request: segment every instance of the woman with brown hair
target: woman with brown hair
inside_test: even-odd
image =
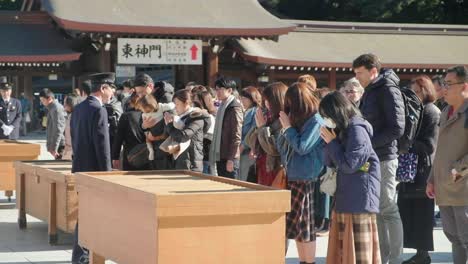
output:
[[[398,205],[403,225],[404,233],[404,247],[416,249],[417,253],[411,258],[402,263],[409,264],[432,263],[428,251],[434,251],[433,238],[433,230],[434,200],[428,198],[425,194],[426,183],[431,170],[438,138],[440,111],[434,103],[436,99],[436,94],[434,86],[430,78],[425,75],[419,75],[411,81],[411,88],[421,100],[424,105],[421,127],[411,148],[409,153],[414,153],[418,156],[416,176],[413,183],[399,183]]]
[[[255,113],[255,125],[246,136],[245,141],[251,150],[252,156],[256,156],[256,167],[257,183],[268,186],[270,187],[277,173],[281,166],[280,157],[276,144],[276,139],[280,133],[281,125],[279,119],[279,115],[280,111],[284,111],[284,100],[286,92],[288,88],[283,82],[276,82],[267,86],[263,91],[262,97],[264,108],[258,107]]]
[[[133,93],[128,101],[128,111],[122,114],[121,118],[120,118],[117,130],[111,150],[111,155],[113,162],[113,168],[124,170],[146,170],[151,168],[149,160],[147,164],[140,167],[136,167],[131,165],[128,159],[128,155],[131,150],[138,145],[145,144],[146,139],[145,134],[141,126],[142,118],[142,112],[136,110],[136,105],[139,98],[137,94]],[[121,151],[123,145],[123,151]],[[122,158],[120,156],[122,152]]]
[[[300,76],[299,77],[297,81],[298,82],[307,84],[312,90],[312,91],[316,91],[317,89],[317,82],[314,76],[309,74],[305,74]]]
[[[255,159],[250,156],[250,149],[246,142],[246,137],[248,133],[255,125],[255,115],[258,108],[261,107],[261,95],[257,88],[253,86],[250,86],[243,89],[240,94],[240,99],[244,109],[244,120],[242,128],[241,142],[240,149],[240,165],[239,180],[246,181],[248,176],[249,169],[255,163]]]
[[[175,105],[176,116],[175,116],[166,112],[164,116],[167,134],[176,142],[180,143],[190,141],[190,144],[186,150],[181,153],[178,157],[174,159],[174,169],[185,170],[189,170],[203,172],[203,136],[204,134],[210,126],[210,119],[207,113],[201,111],[201,109],[192,107],[192,97],[191,92],[187,89],[176,91],[173,98]]]
[[[280,154],[282,162],[287,174],[288,180],[287,188],[291,191],[291,212],[286,216],[287,238],[296,240],[300,263],[307,264],[315,263],[316,236],[315,232],[314,215],[314,203],[313,199],[315,182],[324,169],[323,152],[324,141],[320,138],[320,124],[321,118],[318,112],[319,102],[308,85],[304,83],[295,83],[287,89],[285,97],[284,110],[279,113],[279,118],[282,128],[281,132],[277,140],[278,150]]]
[[[210,93],[209,88],[205,89],[207,90],[196,93],[192,93],[192,99],[194,107],[198,107],[207,113],[210,119],[211,124],[204,134],[203,145],[203,156],[204,154],[203,163],[203,173],[210,174],[210,170],[209,155],[210,149],[213,138],[214,129],[215,125],[215,118],[217,110],[214,104],[214,99],[212,94]]]

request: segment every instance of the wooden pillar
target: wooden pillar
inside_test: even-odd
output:
[[[17,193],[17,197],[19,206],[18,211],[18,224],[20,229],[25,229],[27,226],[26,214],[25,205],[26,207],[25,198],[25,173],[21,173],[19,176],[19,184],[19,193]]]
[[[328,85],[331,91],[332,90],[336,90],[336,69],[334,68],[332,68],[329,73],[328,76]]]
[[[57,208],[56,189],[56,184],[57,183],[53,182],[49,184],[49,217],[48,228],[49,240],[49,244],[53,245],[57,244],[57,211],[56,206]]]
[[[111,55],[109,51],[105,51],[104,48],[101,48],[100,53],[101,62],[101,66],[100,68],[101,72],[110,72],[112,67],[111,62]]]
[[[219,70],[219,59],[218,54],[214,53],[213,53],[211,49],[209,49],[208,54],[208,71],[207,76],[208,84],[209,86],[214,88],[214,84],[216,80]]]

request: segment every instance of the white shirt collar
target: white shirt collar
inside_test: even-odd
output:
[[[103,103],[101,99],[93,95],[89,95],[92,97],[96,98],[99,102],[102,107],[103,105]]]

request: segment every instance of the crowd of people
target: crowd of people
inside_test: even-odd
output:
[[[155,82],[144,72],[126,81],[115,91],[115,77],[112,73],[94,74],[81,84],[78,94],[66,96],[63,107],[55,100],[52,92],[46,88],[39,94],[42,104],[48,108],[47,148],[55,159],[72,159],[73,171],[144,170],[189,170],[276,187],[281,177],[286,177],[287,183],[282,187],[291,191],[291,209],[286,218],[286,239],[296,240],[300,263],[315,263],[316,236],[324,233],[329,235],[327,263],[369,263],[414,264],[431,263],[429,252],[434,250],[433,233],[435,200],[440,209],[443,230],[453,247],[454,264],[467,264],[468,249],[468,70],[465,65],[448,68],[445,76],[418,75],[407,88],[400,87],[400,81],[394,70],[382,68],[379,58],[372,54],[364,54],[352,61],[355,77],[346,81],[337,92],[319,88],[313,75],[302,75],[291,85],[276,81],[263,87],[250,86],[240,89],[232,78],[220,77],[212,88],[190,82],[184,89],[176,90],[167,82]],[[76,240],[73,255],[73,263],[86,262],[86,250],[81,248]],[[403,247],[416,249],[417,253],[408,260],[402,260]],[[0,86],[4,103],[7,87]],[[324,182],[334,187],[332,191],[325,191]]]

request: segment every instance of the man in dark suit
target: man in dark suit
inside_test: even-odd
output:
[[[12,88],[11,84],[9,84],[6,77],[2,76],[0,79],[0,92],[1,96],[0,101],[0,139],[13,139],[15,140],[19,138],[19,132],[21,123],[22,115],[22,111],[21,102],[15,98],[11,98]]]
[[[101,171],[111,171],[111,159],[109,135],[108,115],[106,110],[103,106],[103,101],[107,101],[114,95],[111,86],[115,80],[115,73],[100,73],[91,75],[89,77],[91,85],[91,95],[87,97],[84,101],[75,107],[70,123],[71,131],[73,155],[72,162],[72,172]],[[78,241],[78,223],[75,232],[75,238],[72,256],[72,263],[88,263],[88,257],[87,250],[79,246]]]

